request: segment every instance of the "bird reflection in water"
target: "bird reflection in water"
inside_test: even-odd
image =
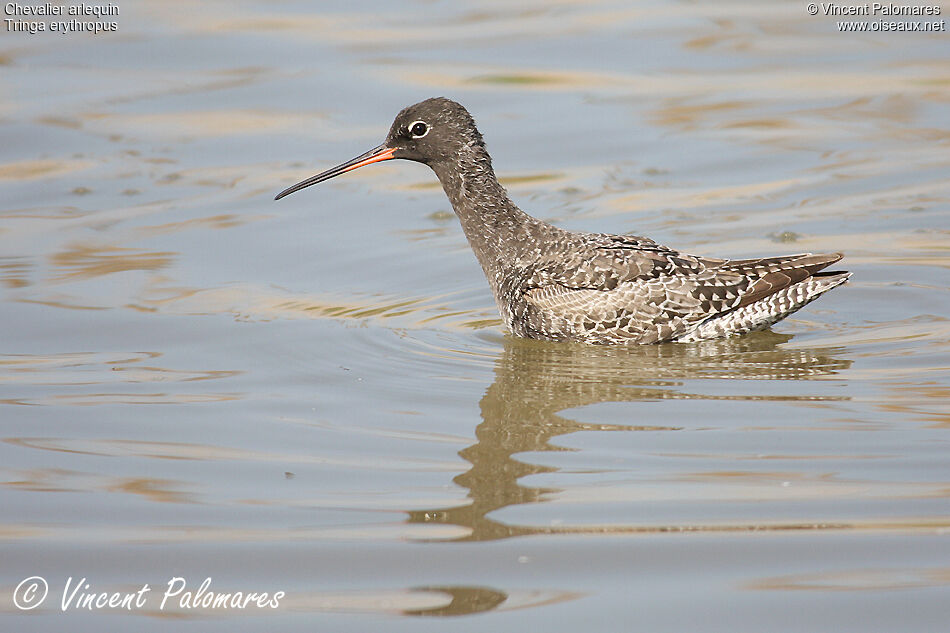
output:
[[[593,346],[504,338],[504,352],[496,362],[494,382],[487,390],[480,403],[482,421],[476,429],[477,442],[458,453],[473,466],[452,481],[469,491],[470,503],[460,506],[409,511],[409,523],[437,523],[465,527],[468,534],[454,540],[479,541],[534,534],[584,532],[585,528],[510,525],[490,518],[489,514],[508,506],[540,502],[560,489],[525,486],[518,481],[525,476],[553,472],[556,468],[513,458],[515,454],[570,450],[551,445],[552,438],[579,431],[678,431],[679,427],[655,420],[643,425],[590,424],[560,416],[560,411],[605,402],[630,402],[669,399],[794,400],[786,388],[772,390],[777,395],[715,395],[687,392],[683,386],[704,379],[733,380],[803,380],[832,375],[849,367],[852,361],[834,358],[841,348],[782,348],[791,336],[765,331],[742,337],[684,345],[676,344],[652,346]],[[801,396],[802,400],[815,401],[815,396]]]

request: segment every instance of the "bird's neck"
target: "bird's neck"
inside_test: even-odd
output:
[[[538,221],[519,209],[510,199],[505,189],[497,180],[487,153],[482,148],[472,148],[454,160],[432,166],[442,184],[443,188],[460,220],[463,230],[485,272],[495,273],[503,255],[516,252],[530,226]]]
[[[452,164],[432,165],[460,221],[464,232],[488,281],[501,315],[510,328],[513,324],[510,302],[511,282],[520,278],[518,272],[531,258],[532,245],[542,223],[523,212],[512,202],[496,177],[487,154],[477,148]]]
[[[510,199],[494,174],[490,158],[483,147],[468,146],[457,159],[431,165],[439,178],[456,214],[459,218],[464,232],[488,281],[502,317],[509,328],[514,327],[511,294],[518,291],[510,285],[523,277],[525,268],[538,256],[538,237],[553,228],[521,211]]]

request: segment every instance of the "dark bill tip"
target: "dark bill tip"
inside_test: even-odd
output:
[[[381,145],[369,151],[348,161],[293,185],[278,194],[274,200],[278,200],[297,191],[366,165],[395,158],[394,155],[395,149]]]

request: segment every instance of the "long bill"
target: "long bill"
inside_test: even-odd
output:
[[[352,170],[374,163],[394,159],[395,149],[381,145],[365,153],[339,165],[300,182],[286,189],[278,194],[274,200],[278,200],[299,190],[324,181]]]

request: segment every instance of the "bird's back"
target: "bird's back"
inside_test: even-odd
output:
[[[495,296],[509,328],[518,335],[547,340],[574,340],[598,344],[692,341],[738,334],[768,327],[847,279],[850,273],[821,273],[822,269],[841,259],[841,254],[806,254],[743,260],[722,260],[684,254],[641,237],[568,232],[540,222],[524,240],[536,248],[525,248],[501,276]]]

